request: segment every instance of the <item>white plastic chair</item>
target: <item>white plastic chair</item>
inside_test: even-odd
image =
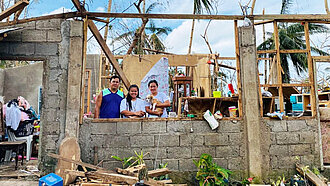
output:
[[[29,161],[31,156],[32,151],[32,147],[33,135],[26,136],[22,137],[16,137],[14,133],[7,129],[8,139],[8,141],[19,141],[26,140],[27,149],[26,156],[26,160]],[[24,158],[23,156],[22,158]]]

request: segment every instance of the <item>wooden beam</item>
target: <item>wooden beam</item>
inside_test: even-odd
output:
[[[263,21],[255,22],[254,25],[261,25],[269,23],[271,23],[275,20],[265,20]]]
[[[310,85],[310,83],[305,83],[301,84],[282,84],[283,87],[309,87]],[[260,84],[260,87],[280,87],[281,84]]]
[[[236,67],[234,67],[222,64],[217,64],[221,67],[226,68],[233,70],[236,70]]]
[[[149,177],[151,178],[160,176],[165,175],[171,173],[171,171],[167,168],[161,168],[163,169],[159,169],[148,171],[148,177]]]
[[[94,170],[99,170],[104,171],[111,172],[113,171],[109,171],[105,169],[102,167],[100,167],[86,163],[70,159],[62,157],[62,156],[56,154],[50,153],[47,155],[53,158],[59,159],[67,162],[73,163],[77,165],[83,166]]]
[[[19,1],[12,6],[0,13],[0,21],[1,21],[9,16],[14,13],[22,9],[29,4],[29,1],[27,0],[23,0]]]
[[[137,18],[160,19],[197,19],[228,20],[242,20],[246,17],[242,15],[211,15],[189,14],[150,14],[128,13],[114,13],[94,12],[86,12],[85,14],[89,16],[96,17],[105,17],[128,18]],[[275,14],[272,14],[268,15],[251,15],[245,16],[250,19],[257,20],[270,20],[274,19],[289,20],[298,20],[302,21],[307,20],[328,20],[330,19],[330,15],[326,14]]]
[[[329,14],[330,14],[328,6],[328,4],[327,0],[324,0],[325,4],[326,13]]]
[[[97,172],[88,172],[86,173],[88,177],[99,178],[101,178],[104,184],[105,183],[122,182],[128,183],[128,184],[132,185],[136,183],[136,182],[140,180],[136,177],[124,175],[122,175],[115,173]]]
[[[312,115],[313,117],[316,116],[317,109],[316,108],[316,94],[315,84],[314,71],[314,67],[311,54],[311,50],[309,34],[309,23],[307,22],[305,22],[304,27],[305,36],[307,55],[308,70],[309,76],[309,82],[311,85],[311,105]]]
[[[251,8],[251,12],[250,15],[253,15],[255,5],[256,1],[257,0],[253,0]]]
[[[92,17],[88,17],[88,19],[91,19],[95,21],[104,23],[108,24],[110,22],[108,21],[103,19]]]
[[[330,56],[312,56],[312,59],[316,62],[330,62]]]
[[[242,117],[243,115],[242,96],[241,98],[242,91],[241,87],[240,70],[240,63],[239,46],[238,29],[238,24],[236,19],[234,22],[235,44],[235,48],[236,66],[237,83],[238,95],[238,105],[239,117]]]
[[[305,176],[314,184],[318,186],[327,186],[327,184],[323,182],[320,178],[307,168],[307,170],[303,170],[305,169],[304,166],[297,164],[296,165],[296,169],[301,175]]]
[[[92,20],[88,20],[88,25],[92,33],[101,47],[106,56],[117,72],[118,74],[121,78],[124,84],[127,89],[129,88],[130,84],[122,69],[120,67],[116,59],[112,53],[101,35],[96,26]]]
[[[164,51],[155,50],[146,48],[143,48],[143,50],[154,52],[157,54],[159,53],[162,54],[174,55],[176,54],[166,52]]]
[[[66,13],[57,14],[42,16],[38,17],[34,17],[26,19],[17,20],[16,22],[14,21],[9,22],[9,23],[2,22],[1,21],[0,26],[8,26],[12,25],[25,23],[35,21],[41,20],[56,19],[60,18],[65,19],[77,17],[80,17],[81,15],[80,13],[76,12],[68,12]]]
[[[275,21],[273,22],[274,30],[274,37],[275,43],[276,55],[277,73],[277,83],[280,84],[280,85],[278,90],[279,94],[280,112],[284,112],[284,98],[283,94],[282,79],[282,75],[281,71],[282,67],[281,67],[280,50],[279,35],[278,30],[277,21]]]
[[[85,79],[87,55],[87,39],[88,23],[88,19],[85,18],[83,21],[83,54],[82,67],[81,78],[82,76],[81,87],[81,102],[80,109],[79,124],[82,124],[83,122],[84,111],[85,99]],[[87,103],[89,104],[88,101]]]
[[[223,60],[236,60],[236,57],[216,57],[216,59]]]
[[[280,50],[280,53],[307,53],[307,50],[298,49],[295,49],[291,50]]]
[[[275,53],[278,51],[276,50],[259,50],[258,49],[257,54],[264,54],[271,53]]]

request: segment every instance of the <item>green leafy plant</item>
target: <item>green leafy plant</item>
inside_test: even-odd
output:
[[[229,176],[232,172],[219,166],[215,163],[213,163],[213,159],[211,155],[205,153],[203,154],[202,154],[199,160],[199,161],[192,160],[197,167],[199,169],[196,175],[196,179],[199,180],[199,185],[202,186],[207,185],[205,186],[222,185],[227,184]]]
[[[112,156],[110,157],[116,160],[122,162],[123,167],[124,169],[130,167],[138,165],[144,164],[144,162],[143,157],[149,153],[147,153],[144,155],[142,150],[140,153],[138,153],[135,151],[134,150],[135,156],[125,157],[126,158],[121,158],[117,156]]]
[[[284,174],[283,177],[279,176],[277,181],[276,182],[274,181],[273,180],[271,185],[274,186],[280,186],[285,184],[286,182],[286,180]]]

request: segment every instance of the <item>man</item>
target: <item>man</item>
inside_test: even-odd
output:
[[[110,88],[104,89],[98,96],[96,100],[95,110],[95,114],[94,118],[119,118],[120,116],[120,104],[122,100],[124,97],[124,95],[122,91],[118,90],[120,81],[120,77],[118,76],[112,76],[110,79]]]

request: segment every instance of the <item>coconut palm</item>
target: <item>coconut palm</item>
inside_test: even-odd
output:
[[[295,49],[306,49],[305,41],[304,24],[294,23],[296,24],[278,24],[278,33],[279,37],[280,49],[288,50]],[[289,83],[290,81],[289,60],[291,60],[295,68],[298,75],[301,73],[306,71],[308,66],[307,63],[307,58],[306,54],[300,53],[293,53],[289,54],[280,54],[280,59],[282,68],[284,72],[282,79],[284,83]],[[266,40],[257,47],[258,50],[270,50],[275,49],[274,33],[267,33],[272,36]],[[320,24],[309,24],[309,31],[310,35],[318,33],[325,33],[329,31],[328,27]],[[292,3],[292,0],[282,0],[282,5],[281,14],[285,14],[289,13],[289,7]],[[326,52],[321,50],[314,47],[311,47],[312,52],[315,52],[321,55],[330,55]],[[265,57],[265,54],[261,54],[262,57]],[[270,54],[270,57],[273,57],[274,54]]]
[[[203,6],[207,12],[210,13],[212,8],[211,1],[209,0],[194,0],[194,13],[199,14],[201,14],[203,11]]]

